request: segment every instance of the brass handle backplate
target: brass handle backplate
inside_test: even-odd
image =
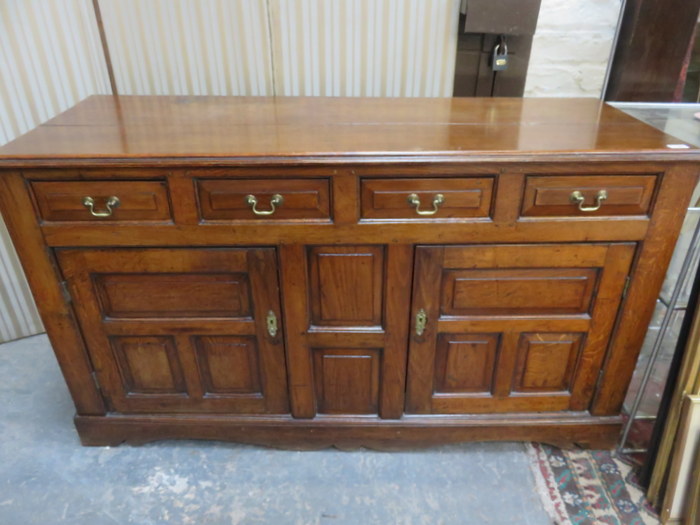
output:
[[[266,321],[268,333],[273,339],[277,335],[278,329],[277,318],[274,312],[270,310],[267,315]]]
[[[120,204],[120,199],[116,196],[110,196],[106,198],[105,205],[105,211],[95,211],[95,199],[90,196],[85,196],[82,203],[89,211],[91,215],[95,217],[99,217],[103,218],[112,216],[115,208],[117,208]]]
[[[254,214],[258,216],[268,216],[272,215],[276,212],[276,208],[282,205],[284,201],[283,195],[279,194],[274,194],[270,201],[271,210],[261,210],[257,209],[258,200],[254,195],[250,194],[245,197],[246,203],[250,206]]]
[[[417,336],[422,336],[425,330],[427,323],[427,314],[425,310],[421,308],[416,315],[415,324],[415,332]]]
[[[603,201],[607,199],[608,197],[607,191],[603,189],[604,190],[599,190],[595,198],[595,205],[590,207],[584,206],[585,197],[583,195],[581,191],[577,190],[572,192],[570,196],[570,201],[573,203],[578,204],[578,210],[585,212],[593,212],[598,210],[601,208]]]
[[[418,194],[413,193],[408,196],[407,200],[410,205],[414,207],[417,214],[423,216],[428,216],[435,215],[438,211],[440,206],[445,202],[445,198],[443,194],[438,194],[433,198],[432,203],[433,208],[430,210],[421,210],[420,207],[421,203]]]

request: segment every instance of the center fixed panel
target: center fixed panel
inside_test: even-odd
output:
[[[309,292],[311,323],[309,330],[309,342],[311,347],[317,412],[324,414],[379,414],[379,371],[384,343],[384,300],[385,246],[380,246],[313,247],[308,250],[309,268]],[[344,336],[345,344],[337,338],[340,333]],[[333,344],[340,344],[343,348],[335,348]]]
[[[306,418],[321,415],[378,416],[384,418],[398,418],[403,414],[412,257],[413,247],[409,245],[370,245],[304,246],[281,246],[282,279],[288,342],[288,357],[293,416]]]

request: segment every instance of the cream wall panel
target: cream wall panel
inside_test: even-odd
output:
[[[0,220],[0,342],[7,341],[43,332],[44,330],[31,295],[27,282],[3,221]]]
[[[272,95],[272,70],[267,5],[266,0],[99,0],[119,94],[222,95]]]
[[[527,75],[524,95],[543,97],[600,97],[602,90],[622,4],[622,0],[542,0]]]
[[[89,0],[0,0],[0,144],[7,142],[68,108],[91,94],[109,92],[109,85],[93,11]]]
[[[443,97],[452,96],[460,0],[270,0],[270,8],[275,88],[277,95],[340,96]]]
[[[91,94],[109,92],[109,85],[93,11],[89,0],[0,0],[0,146],[56,115]],[[0,342],[35,334],[43,330],[24,276],[4,223],[0,219]]]

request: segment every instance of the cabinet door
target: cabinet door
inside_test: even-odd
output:
[[[418,247],[416,255],[407,392],[407,412],[445,414],[502,412],[581,411],[588,408],[614,323],[635,248],[634,243],[614,244],[521,245]]]
[[[287,413],[288,407],[284,353],[280,331],[268,330],[268,323],[280,318],[279,294],[275,250],[271,248],[251,249],[121,249],[59,250],[57,254],[102,390],[113,410],[120,412],[151,412]]]

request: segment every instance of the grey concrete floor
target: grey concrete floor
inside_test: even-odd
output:
[[[294,452],[215,442],[169,441],[138,447],[81,447],[72,423],[73,407],[46,336],[42,335],[0,345],[0,525],[205,524],[338,524],[426,525],[449,524],[551,524],[539,500],[523,444],[468,444],[401,453],[321,451],[315,452]]]

